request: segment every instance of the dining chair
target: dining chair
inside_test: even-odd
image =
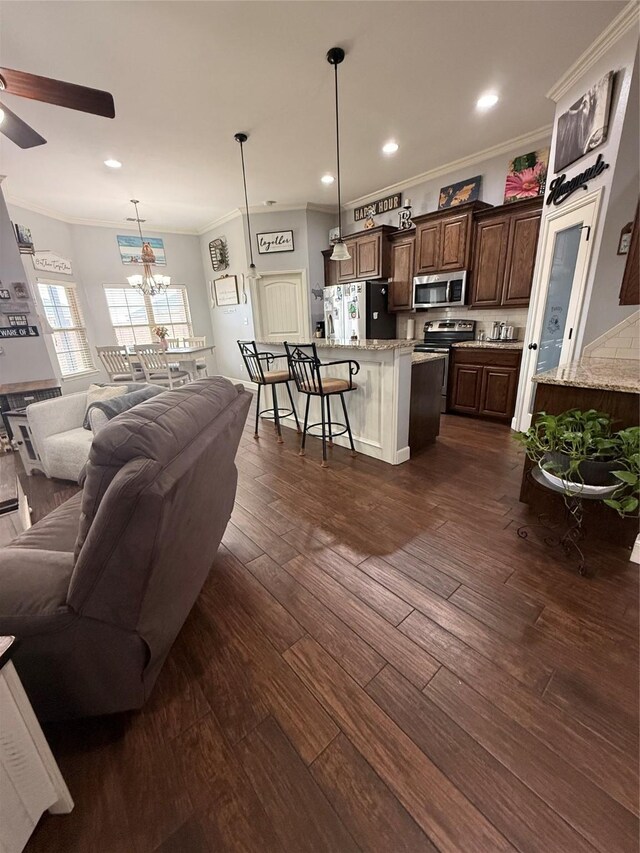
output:
[[[134,347],[136,355],[140,362],[146,381],[153,384],[167,385],[170,389],[190,381],[190,374],[186,371],[170,367],[167,354],[160,344],[150,344],[146,345],[138,345]]]
[[[258,432],[260,417],[273,421],[278,438],[278,443],[283,443],[280,419],[293,413],[299,434],[300,426],[291,390],[288,383],[292,378],[289,369],[269,370],[275,360],[286,356],[276,356],[269,352],[258,352],[256,341],[237,341],[250,380],[257,385],[257,395],[254,437],[259,438]],[[278,384],[284,384],[287,390],[291,405],[291,410],[278,408],[277,389]],[[271,386],[273,407],[260,410],[261,388]]]
[[[205,347],[206,345],[206,336],[193,336],[182,338],[182,346],[190,348]],[[207,377],[208,373],[206,360],[205,356],[200,358],[196,359],[196,367],[199,377]]]
[[[327,446],[333,446],[333,438],[346,433],[348,437],[352,456],[357,456],[344,397],[344,393],[356,390],[358,386],[353,382],[353,376],[359,372],[359,363],[353,360],[341,360],[322,363],[318,356],[315,342],[307,345],[284,342],[290,372],[296,384],[297,390],[307,396],[299,456],[305,456],[306,435],[313,429],[321,427],[322,449],[322,468],[328,467],[327,458]],[[332,422],[330,400],[333,395],[340,396],[345,423]],[[321,409],[321,421],[313,424],[308,423],[311,396],[319,397]],[[321,372],[324,368],[337,366],[347,364],[349,372],[348,378],[326,376]]]
[[[136,369],[131,363],[126,347],[122,346],[97,346],[96,349],[99,358],[112,383],[116,384],[121,383],[130,383],[145,380],[144,372],[140,369]]]

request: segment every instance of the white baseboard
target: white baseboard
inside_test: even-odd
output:
[[[636,539],[630,555],[630,561],[640,565],[640,534]]]

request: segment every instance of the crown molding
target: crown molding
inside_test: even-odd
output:
[[[250,205],[249,208],[250,215],[260,215],[272,212],[311,211],[337,215],[335,206],[313,203],[289,204],[282,203],[277,203],[273,205]],[[244,210],[237,208],[209,223],[197,231],[197,235],[201,236],[245,214]]]
[[[132,225],[124,220],[113,221],[88,219],[68,216],[56,210],[37,205],[9,194],[5,192],[4,196],[7,203],[38,214],[69,224],[86,226],[132,230]],[[166,227],[160,225],[152,227],[152,222],[149,226],[145,225],[145,231],[167,234],[171,233],[190,236],[198,236],[198,232],[191,229],[181,229]]]
[[[373,200],[383,194],[401,191],[427,181],[476,164],[500,155],[509,153],[521,146],[525,146],[538,141],[546,137],[551,137],[552,125],[546,125],[535,130],[510,139],[491,147],[419,174],[394,184],[387,186],[345,203],[345,207],[361,205]]]
[[[640,6],[637,0],[631,0],[608,26],[581,55],[547,93],[547,97],[556,102],[566,95],[588,70],[596,64],[606,52],[632,28],[637,28],[640,21]]]

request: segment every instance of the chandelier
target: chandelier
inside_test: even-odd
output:
[[[143,274],[137,274],[127,277],[129,285],[138,289],[145,295],[154,296],[164,291],[170,284],[170,276],[154,274],[151,268],[157,259],[149,242],[144,240],[142,233],[141,226],[146,220],[140,218],[138,211],[139,200],[131,199],[135,212],[135,217],[127,217],[127,221],[137,223],[141,246],[141,258],[143,266]]]

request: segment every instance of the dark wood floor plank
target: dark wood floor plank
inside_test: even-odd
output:
[[[388,662],[392,663],[416,686],[423,687],[438,669],[440,664],[401,632],[325,573],[316,564],[304,557],[299,557],[283,565],[286,570],[339,617],[348,620],[354,631],[371,646]]]
[[[381,778],[394,792],[402,804],[438,848],[443,851],[459,851],[464,849],[500,851],[514,849],[505,839],[408,737],[348,675],[310,637],[300,641],[283,654],[286,659],[339,722],[340,727]]]
[[[539,798],[531,795],[530,790],[436,705],[419,692],[389,666],[366,687],[367,692],[467,797],[519,850],[534,853],[543,850],[558,850],[591,852],[595,849]]]
[[[569,714],[561,713],[544,699],[523,688],[520,682],[421,614],[415,613],[403,623],[402,630],[439,660],[450,670],[506,714],[539,738],[565,760],[581,771],[626,807],[633,809],[637,803],[638,781],[636,750],[622,751],[612,747],[610,743]]]
[[[263,549],[257,545],[237,527],[231,522],[228,523],[222,542],[241,562],[246,563],[264,553]]]
[[[210,849],[243,850],[278,850],[276,831],[264,810],[255,791],[212,714],[210,714],[172,742],[173,762],[172,774],[189,792],[202,832],[211,846],[213,841],[220,843],[220,848],[212,845]]]
[[[316,562],[328,574],[357,596],[386,619],[393,625],[398,624],[415,608],[387,588],[373,580],[330,548],[323,547],[319,542],[310,543],[306,536],[301,536],[295,531],[291,531],[282,537],[300,552]]]
[[[437,849],[431,842],[367,762],[346,737],[342,733],[327,748],[311,766],[312,773],[347,828],[365,853],[381,853],[388,850],[397,853],[436,853]]]
[[[296,556],[297,552],[292,546],[275,533],[266,525],[245,510],[239,504],[235,504],[231,519],[236,526],[263,551],[279,562],[288,560]]]
[[[633,850],[637,840],[638,826],[634,816],[568,764],[562,761],[535,737],[443,667],[431,681],[425,690],[426,695],[526,785],[598,849],[605,853],[615,850]]]
[[[210,853],[211,848],[198,818],[192,817],[155,849],[154,853]]]
[[[303,586],[288,573],[267,556],[263,555],[246,566],[255,576],[289,611],[307,631],[315,639],[340,663],[359,684],[365,684],[386,664],[385,660]]]
[[[269,717],[236,747],[245,771],[249,777],[280,838],[281,850],[294,850],[300,853],[333,853],[337,851],[348,853],[359,850],[353,839],[323,793],[314,778],[284,735],[273,718]]]
[[[428,589],[445,598],[449,597],[460,585],[460,581],[426,564],[402,548],[381,557],[372,559],[381,560]]]

